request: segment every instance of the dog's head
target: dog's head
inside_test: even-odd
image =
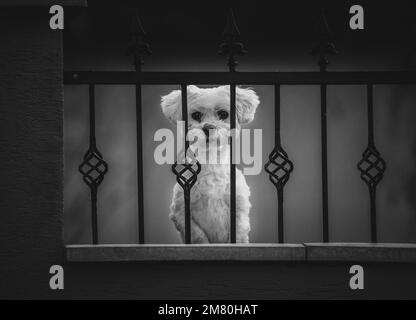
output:
[[[230,135],[230,86],[221,86],[213,88],[200,88],[191,84],[187,88],[188,100],[188,135],[194,137],[198,137],[198,143],[200,148],[207,147],[214,147],[228,144],[228,138]],[[240,130],[240,125],[250,123],[254,118],[255,112],[259,103],[259,99],[254,90],[246,88],[242,88],[236,87],[236,135],[238,135]],[[169,94],[162,97],[161,102],[162,111],[168,120],[175,124],[182,119],[182,99],[180,90],[174,90]]]

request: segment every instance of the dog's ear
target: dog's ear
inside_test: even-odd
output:
[[[255,91],[249,88],[240,88],[236,87],[236,111],[239,123],[244,124],[250,123],[254,118],[255,113],[258,106],[260,102],[259,98]]]
[[[181,119],[181,113],[182,115],[181,108],[181,91],[179,90],[173,90],[172,92],[167,95],[161,97],[161,105],[162,111],[166,118],[171,122],[176,125],[176,121],[182,120]]]
[[[164,114],[167,119],[171,122],[176,125],[177,121],[182,121],[182,99],[181,90],[174,90],[167,95],[161,97],[161,107]],[[190,100],[194,98],[198,93],[199,88],[193,85],[189,85],[187,88],[188,104],[188,109],[190,104]]]

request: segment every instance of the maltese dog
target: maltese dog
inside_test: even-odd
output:
[[[229,163],[230,151],[229,143],[230,131],[230,86],[221,86],[213,88],[200,88],[191,84],[187,89],[188,95],[188,138],[191,150],[197,150],[195,157],[201,164],[201,172],[197,175],[197,180],[191,190],[190,200],[191,222],[191,240],[193,244],[210,243],[230,243],[230,167]],[[236,168],[236,242],[241,243],[249,243],[250,224],[249,213],[251,205],[249,201],[250,191],[242,172]],[[240,125],[249,123],[253,120],[259,101],[257,94],[251,89],[236,87],[236,124],[235,137],[239,137]],[[180,235],[183,243],[185,236],[185,218],[184,191],[177,182],[173,189],[172,203],[170,207],[170,217]],[[161,104],[162,110],[167,119],[176,125],[178,121],[182,121],[182,103],[180,90],[175,90],[161,98]]]

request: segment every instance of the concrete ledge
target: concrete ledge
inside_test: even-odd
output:
[[[357,262],[395,262],[416,263],[416,244],[382,244],[360,243],[308,243],[304,244],[237,244],[233,245],[227,244],[203,245],[157,245],[153,244],[139,245],[66,245],[66,258],[68,262],[106,262],[129,261],[313,261],[327,262],[334,261],[340,262],[344,261]]]
[[[251,244],[247,245],[237,244],[232,245],[228,244],[204,245],[150,245],[66,245],[66,258],[68,262],[105,262],[128,261],[235,261],[304,261],[306,255],[304,246],[300,244]]]
[[[306,243],[306,261],[343,261],[366,262],[403,262],[416,263],[416,244],[383,244],[361,243]]]

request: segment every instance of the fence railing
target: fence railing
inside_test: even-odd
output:
[[[92,242],[96,245],[99,241],[97,226],[98,213],[97,204],[97,191],[109,167],[98,150],[95,134],[95,85],[107,84],[136,85],[137,172],[138,188],[138,243],[143,244],[145,239],[143,194],[142,106],[141,85],[163,85],[173,84],[180,85],[182,96],[182,119],[185,123],[185,131],[188,127],[187,96],[187,86],[192,84],[215,85],[225,84],[230,85],[230,129],[236,128],[236,86],[240,84],[249,85],[269,85],[274,86],[275,146],[269,155],[264,168],[276,189],[278,222],[278,243],[284,243],[284,214],[283,210],[284,188],[294,168],[294,164],[284,149],[280,133],[280,85],[320,85],[321,116],[322,190],[322,242],[330,242],[329,223],[330,213],[328,209],[327,123],[327,85],[367,85],[368,145],[357,165],[362,180],[367,184],[369,191],[371,230],[371,242],[377,242],[377,223],[376,200],[377,185],[382,179],[387,166],[376,147],[374,133],[373,86],[379,84],[416,84],[416,72],[404,71],[374,72],[327,72],[328,55],[337,53],[331,39],[331,35],[323,13],[320,20],[324,31],[317,45],[310,53],[318,55],[319,72],[236,72],[239,56],[245,53],[244,47],[240,40],[240,35],[232,12],[230,10],[219,53],[228,57],[228,72],[142,72],[143,55],[151,53],[143,29],[137,16],[133,19],[130,51],[134,58],[135,71],[65,71],[64,76],[64,84],[89,85],[89,118],[90,138],[89,147],[79,168],[82,175],[91,192]],[[185,243],[191,243],[191,225],[190,192],[197,180],[201,167],[199,162],[185,162],[171,165],[177,181],[184,191],[185,213]],[[235,164],[230,161],[230,243],[236,243],[236,197]],[[230,145],[230,159],[235,149]],[[189,147],[185,134],[185,150]]]

